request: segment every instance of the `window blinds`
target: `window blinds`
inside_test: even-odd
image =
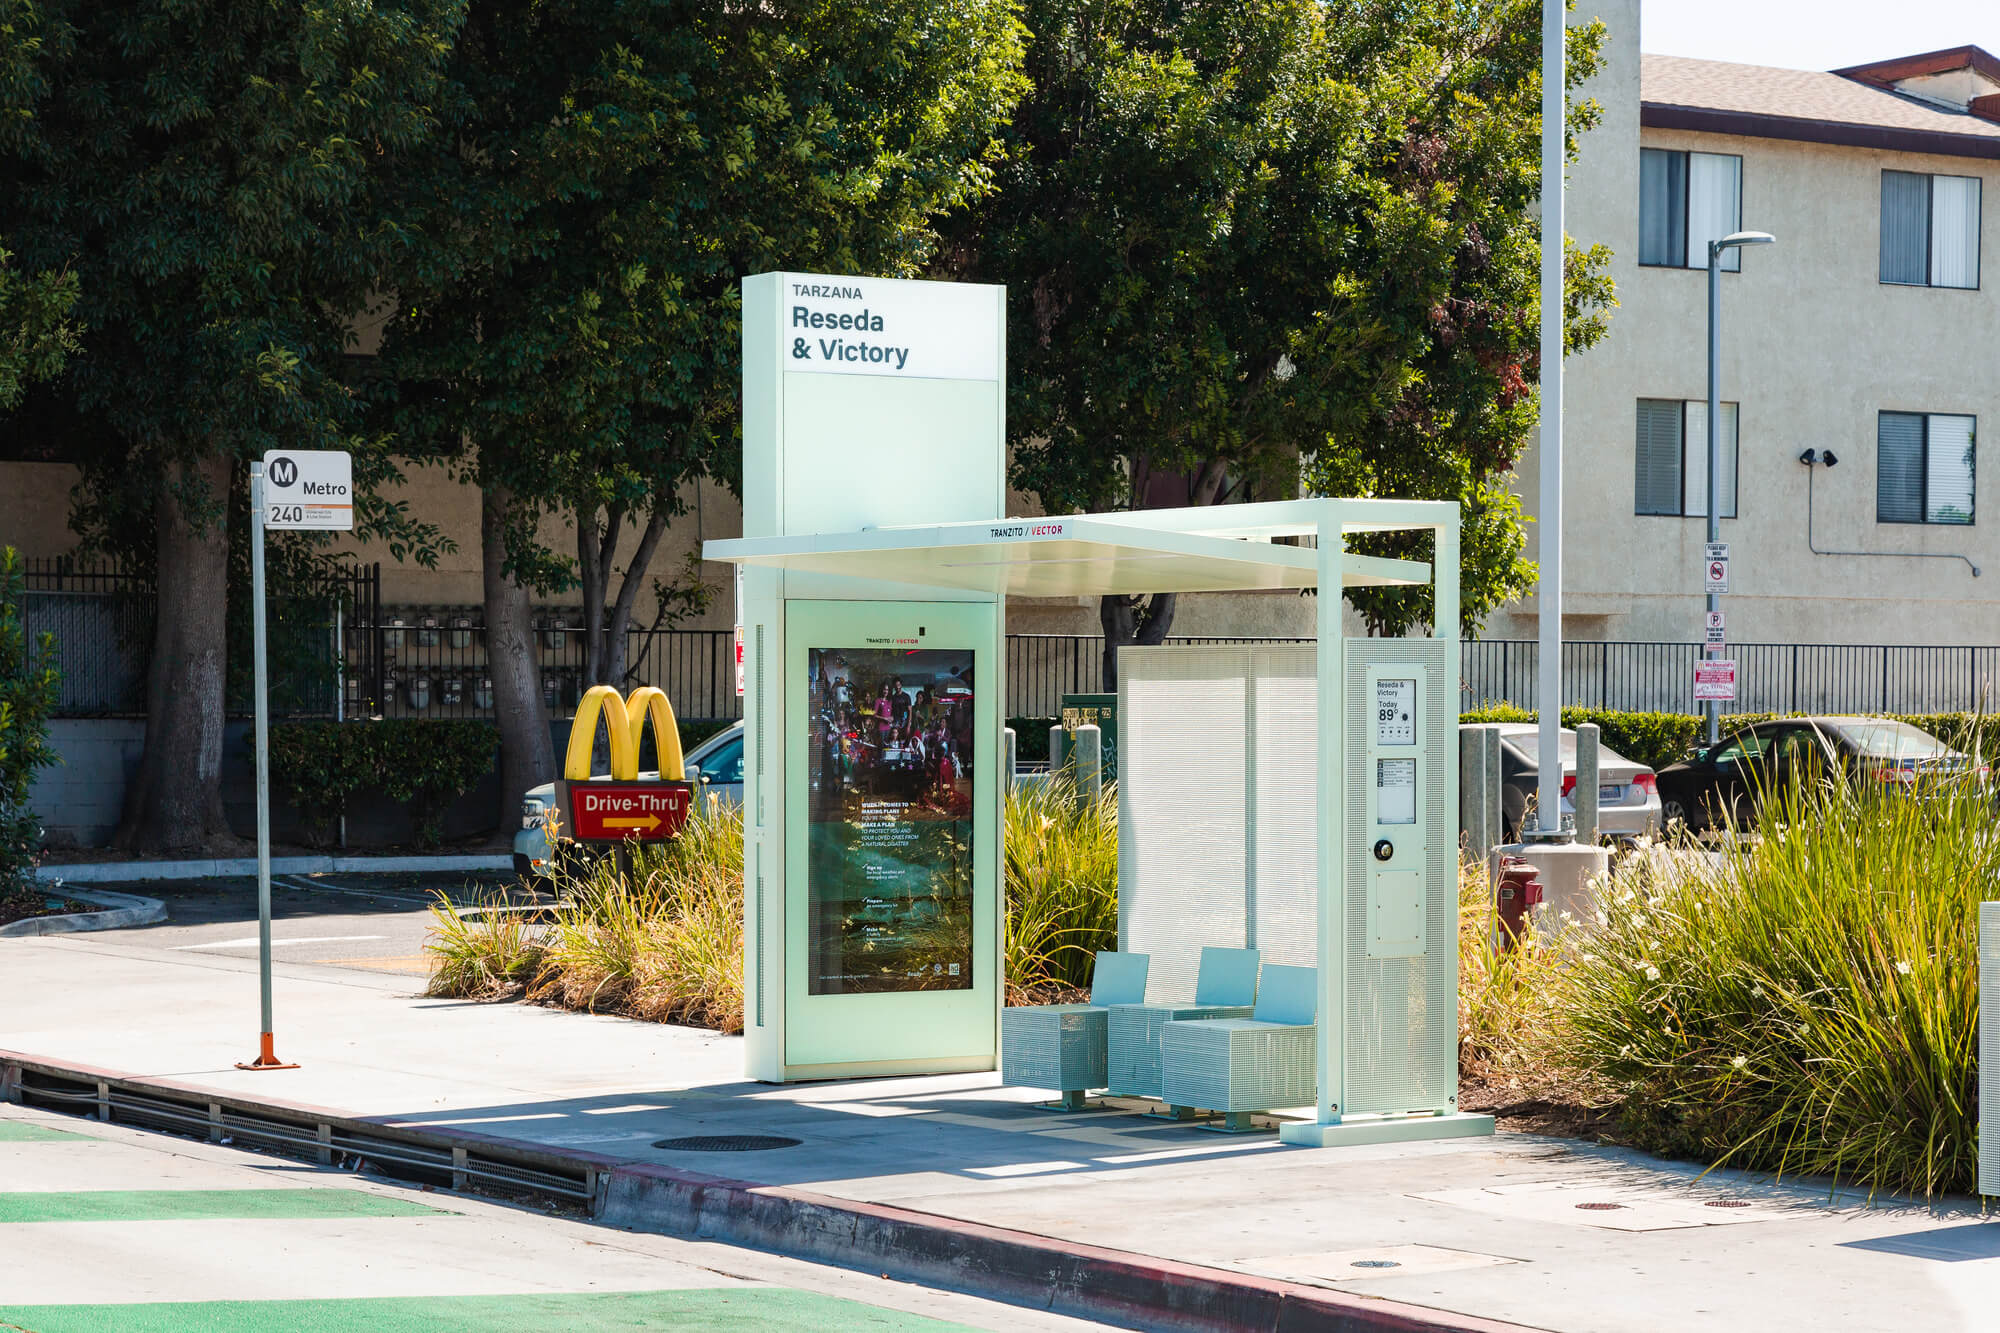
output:
[[[1885,283],[1963,288],[1978,288],[1981,181],[1975,178],[1888,171],[1883,172],[1880,248],[1880,280]]]
[[[1677,400],[1638,400],[1636,455],[1635,508],[1637,514],[1674,515],[1680,512],[1681,483],[1682,403]]]
[[[1925,419],[1921,414],[1885,412],[1878,419],[1878,521],[1886,523],[1917,523],[1923,521]]]
[[[1972,523],[1974,507],[1974,417],[1955,415],[1932,415],[1927,422],[1925,461],[1925,521],[1932,523]]]
[[[1686,154],[1658,149],[1641,149],[1640,211],[1640,264],[1679,266],[1686,264],[1687,247]]]
[[[1740,179],[1741,159],[1733,155],[1689,153],[1689,166],[1687,246],[1686,260],[1687,266],[1706,268],[1708,261],[1708,244],[1740,230]],[[1741,258],[1740,249],[1732,248],[1721,257],[1721,269],[1732,272],[1740,271]]]
[[[1979,239],[1981,182],[1976,178],[1940,175],[1931,178],[1930,277],[1932,286],[1975,288],[1979,285]]]

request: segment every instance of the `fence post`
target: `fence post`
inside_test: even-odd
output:
[[[1798,699],[1799,695],[1799,647],[1796,643],[1791,646],[1791,680],[1790,703],[1789,711],[1795,714],[1799,711]]]
[[[1881,711],[1886,714],[1889,710],[1889,645],[1885,644],[1882,647],[1882,676]]]

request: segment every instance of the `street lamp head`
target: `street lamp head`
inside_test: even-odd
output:
[[[1756,245],[1772,244],[1776,239],[1771,233],[1752,231],[1735,232],[1711,244],[1717,250]]]

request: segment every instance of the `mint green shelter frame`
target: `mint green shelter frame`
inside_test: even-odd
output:
[[[1456,1010],[1441,1012],[1457,990],[1455,938],[1444,927],[1456,918],[1456,882],[1435,867],[1456,864],[1457,752],[1433,755],[1419,806],[1434,812],[1427,835],[1434,843],[1449,840],[1449,858],[1432,858],[1429,885],[1431,976],[1428,991],[1379,995],[1360,940],[1369,905],[1349,892],[1348,878],[1360,862],[1354,840],[1369,827],[1359,812],[1373,810],[1347,743],[1353,699],[1406,657],[1429,662],[1431,709],[1456,708],[1460,510],[1451,502],[1326,498],[1195,508],[934,524],[709,542],[705,558],[811,580],[817,588],[956,590],[969,597],[1052,596],[1431,585],[1436,596],[1433,636],[1422,641],[1347,639],[1341,633],[1341,596],[1318,597],[1318,961],[1317,1100],[1314,1119],[1283,1124],[1284,1141],[1317,1146],[1491,1134],[1492,1118],[1456,1111]],[[1365,556],[1345,549],[1350,536],[1389,531],[1429,531],[1435,538],[1435,565]],[[1448,1072],[1419,1105],[1399,1104],[1383,1080],[1404,1059]],[[1315,538],[1313,547],[1275,544],[1273,538]]]

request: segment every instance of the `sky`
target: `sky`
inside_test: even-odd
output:
[[[1644,52],[1800,69],[1825,70],[1972,43],[2000,55],[2000,0],[1643,0],[1641,47]]]

